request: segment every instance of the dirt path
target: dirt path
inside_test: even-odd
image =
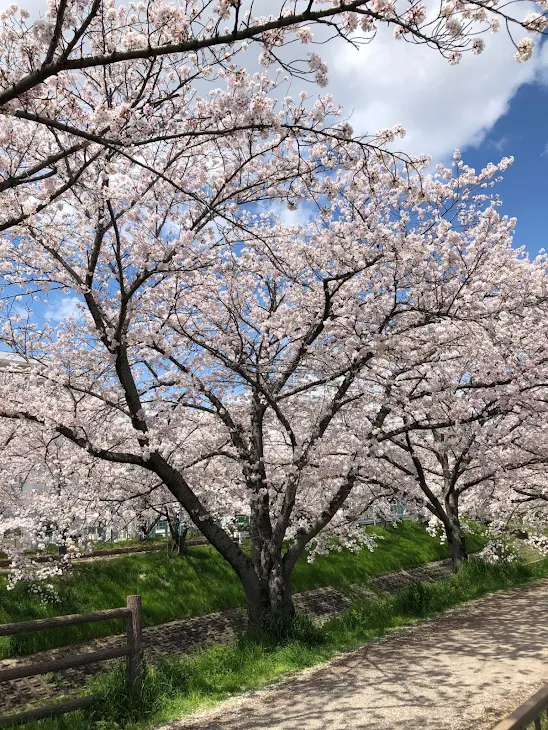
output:
[[[306,672],[273,688],[250,694],[224,704],[216,711],[162,726],[163,730],[332,730],[483,730],[527,698],[548,680],[548,579],[530,587],[498,594],[458,608],[437,619],[421,623],[338,658],[324,667]]]

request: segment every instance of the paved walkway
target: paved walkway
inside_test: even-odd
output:
[[[307,671],[273,688],[250,694],[223,704],[217,711],[162,726],[163,730],[331,730],[484,730],[526,699],[548,680],[548,581],[544,580],[529,587],[494,595],[455,609],[439,618],[417,624],[340,657],[319,669]]]

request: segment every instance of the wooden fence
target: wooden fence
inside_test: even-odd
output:
[[[82,553],[79,557],[71,558],[71,563],[93,559],[101,559],[113,556],[121,556],[153,552],[165,551],[169,543],[167,540],[161,543],[145,544],[117,548],[97,549],[87,553]],[[59,555],[53,554],[45,555],[33,555],[33,561],[39,563],[51,563],[57,559]],[[12,561],[12,559],[5,557],[3,553],[0,557],[0,572],[9,572]],[[186,541],[186,547],[208,545],[206,538],[197,537],[199,538],[191,538]]]
[[[125,618],[127,629],[127,644],[120,646],[115,646],[91,652],[76,654],[32,664],[15,666],[0,670],[0,683],[21,678],[39,675],[88,665],[117,658],[127,657],[127,669],[130,683],[138,693],[142,688],[142,638],[141,595],[127,596],[127,606],[90,613],[68,615],[17,623],[0,625],[0,637],[119,618]],[[67,713],[87,707],[98,698],[98,695],[88,695],[81,697],[12,715],[0,715],[0,727],[30,722],[54,715]]]
[[[497,724],[493,730],[527,730],[532,727],[535,730],[545,730],[548,726],[548,684],[514,711],[512,714]]]

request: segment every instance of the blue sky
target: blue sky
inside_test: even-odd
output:
[[[479,167],[490,161],[496,161],[499,156],[513,155],[516,161],[505,173],[504,180],[498,187],[505,213],[518,219],[515,242],[519,246],[524,245],[533,256],[542,248],[548,249],[548,87],[540,84],[527,84],[520,87],[510,102],[508,110],[494,125],[483,142],[479,146],[463,149],[463,155],[467,163]]]

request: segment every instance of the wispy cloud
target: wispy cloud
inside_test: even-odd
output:
[[[491,149],[493,149],[501,153],[507,148],[508,144],[508,139],[505,135],[497,139],[491,139],[487,141],[486,146]]]
[[[44,314],[45,319],[60,322],[72,316],[76,316],[78,313],[78,305],[79,301],[77,297],[64,297],[57,302],[48,304],[45,309]]]

